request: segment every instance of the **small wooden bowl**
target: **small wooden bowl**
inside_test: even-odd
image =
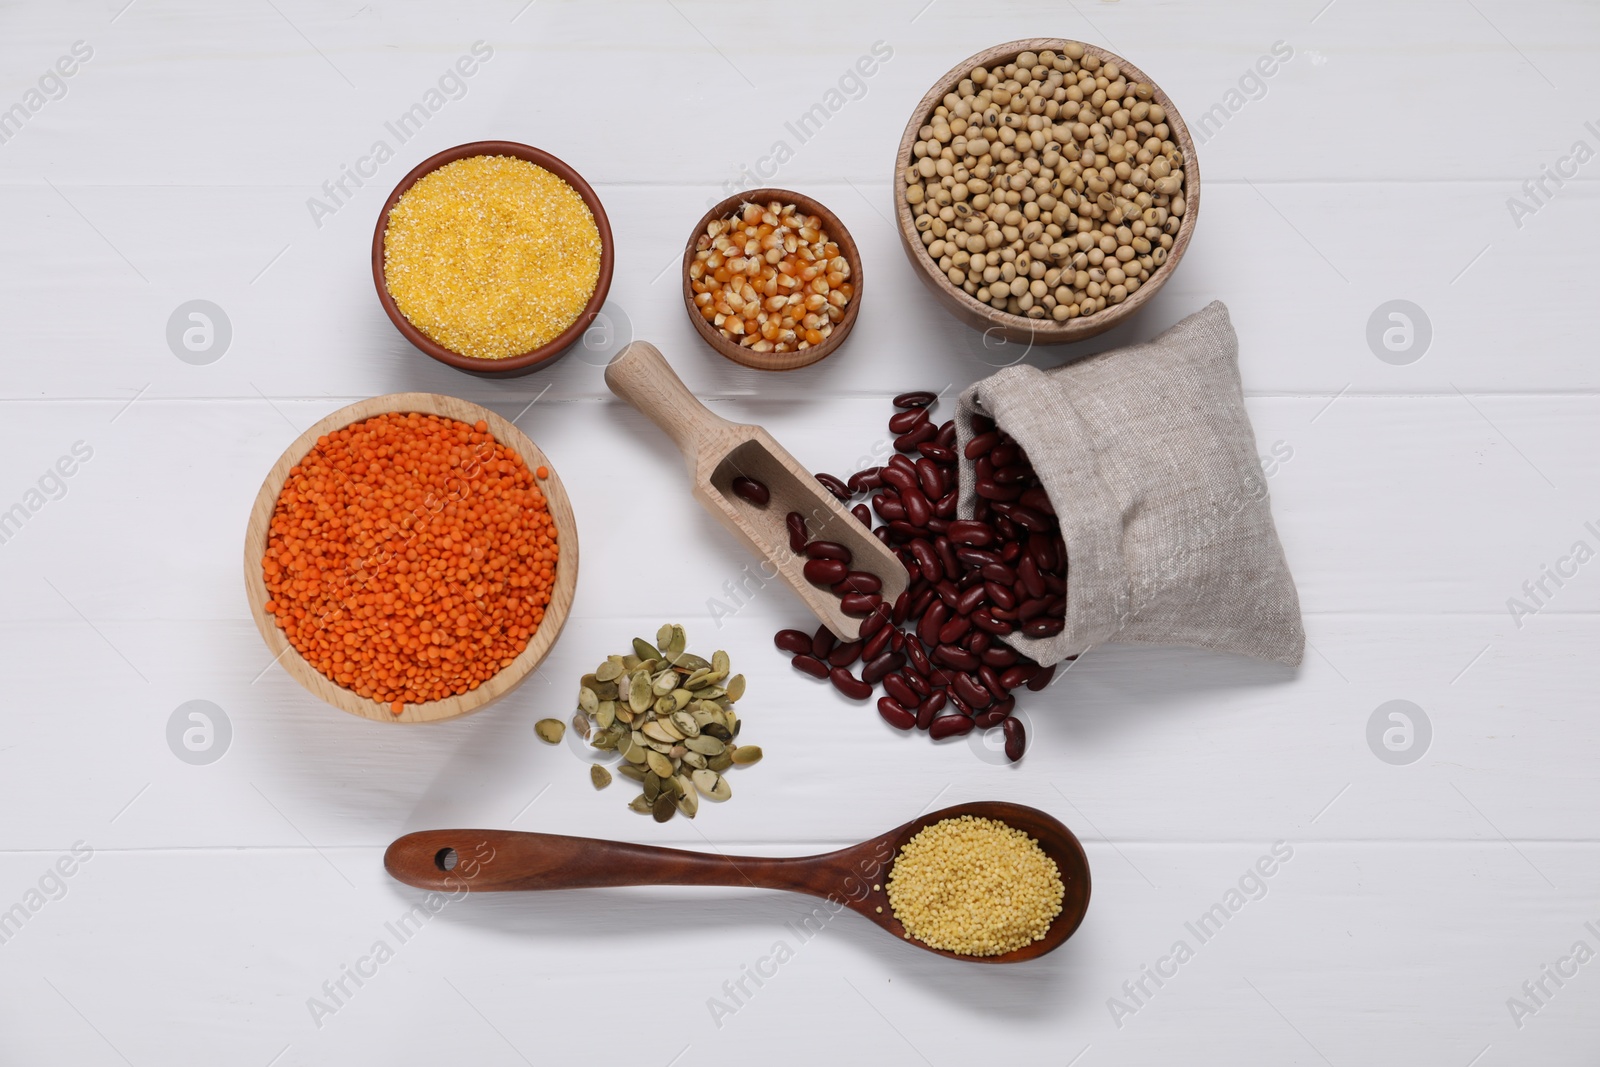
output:
[[[295,680],[316,696],[348,713],[384,722],[435,722],[466,715],[509,693],[542,662],[562,630],[574,599],[578,567],[578,540],[575,519],[567,494],[550,461],[526,435],[494,412],[461,399],[419,392],[384,395],[343,407],[309,428],[286,449],[266,476],[251,511],[244,546],[244,579],[252,616],[269,650]],[[271,518],[289,472],[314,446],[319,436],[387,412],[420,412],[471,423],[486,421],[495,440],[518,453],[532,470],[545,465],[550,475],[539,483],[556,525],[560,552],[554,589],[542,623],[513,662],[473,690],[460,695],[421,704],[407,704],[400,716],[393,715],[388,705],[364,698],[332,681],[303,658],[264,607],[269,598],[262,569]]]
[[[699,335],[718,353],[735,362],[755,369],[779,371],[796,369],[818,362],[834,352],[846,339],[857,317],[863,292],[862,267],[858,247],[840,219],[827,208],[812,198],[790,190],[765,188],[744,192],[723,200],[702,217],[687,241],[682,261],[682,291],[687,312]],[[735,209],[747,203],[765,204],[775,201],[794,204],[797,209],[821,218],[827,233],[850,264],[853,293],[842,318],[822,344],[787,353],[757,353],[723,336],[717,328],[703,318],[695,304],[688,270],[694,256],[696,243],[711,221],[730,217]]]
[[[920,130],[946,95],[952,92],[974,67],[1003,65],[1025,51],[1060,51],[1069,40],[1041,38],[1014,41],[981,51],[950,69],[919,101],[906,127],[896,157],[896,170],[891,186],[902,244],[918,278],[964,323],[988,334],[994,333],[1013,343],[1051,345],[1075,342],[1109,330],[1137,312],[1167,282],[1185,252],[1197,220],[1200,203],[1200,173],[1194,142],[1174,103],[1154,80],[1123,58],[1102,48],[1081,42],[1086,54],[1098,55],[1102,62],[1115,62],[1130,80],[1150,83],[1155,101],[1164,108],[1174,141],[1183,154],[1186,212],[1165,262],[1152,274],[1151,279],[1123,301],[1093,314],[1059,322],[1051,318],[1035,319],[1000,311],[968,294],[944,275],[921,242],[910,205],[904,199],[905,177]]]
[[[524,375],[552,363],[589,328],[607,298],[614,267],[614,242],[606,212],[593,188],[566,162],[540,149],[510,141],[482,141],[455,146],[425,160],[401,179],[384,204],[376,224],[371,253],[371,268],[380,303],[395,326],[413,345],[431,357],[450,366],[484,377],[512,377]],[[400,197],[425,175],[449,163],[474,156],[510,156],[530,162],[558,176],[581,196],[593,216],[601,240],[601,261],[595,289],[581,313],[568,328],[550,342],[522,354],[501,359],[485,359],[462,355],[435,342],[410,322],[396,304],[386,285],[384,240],[389,214]]]

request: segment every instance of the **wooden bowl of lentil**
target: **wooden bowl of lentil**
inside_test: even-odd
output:
[[[862,269],[858,247],[842,222],[834,213],[813,198],[789,190],[762,188],[738,194],[721,201],[699,220],[686,243],[682,267],[682,291],[687,312],[699,335],[718,353],[739,364],[761,370],[793,370],[816,363],[836,351],[848,336],[858,315],[862,293]],[[699,240],[714,220],[730,219],[747,204],[765,206],[775,202],[794,205],[797,210],[821,219],[828,241],[833,242],[849,265],[848,281],[853,287],[840,319],[821,342],[795,351],[756,351],[725,336],[718,327],[706,319],[695,301],[696,295],[691,270]]]
[[[1189,244],[1199,212],[1200,176],[1194,142],[1176,107],[1164,91],[1136,67],[1104,48],[1063,39],[1025,39],[998,45],[971,56],[947,72],[916,105],[899,145],[892,185],[896,215],[903,247],[918,277],[963,323],[1012,343],[1053,345],[1078,341],[1109,330],[1141,309],[1170,277]],[[1051,304],[1039,318],[1000,309],[966,291],[963,283],[953,280],[930,253],[931,244],[917,228],[917,213],[907,195],[912,186],[936,176],[918,177],[918,182],[911,181],[911,172],[918,162],[915,151],[936,112],[950,94],[963,94],[976,67],[988,71],[1011,64],[1025,52],[1032,52],[1049,73],[1073,74],[1092,61],[1091,73],[1115,63],[1130,93],[1137,82],[1150,86],[1149,100],[1136,103],[1160,105],[1167,128],[1166,137],[1181,154],[1179,197],[1183,200],[1181,217],[1174,211],[1167,216],[1179,218],[1174,233],[1163,230],[1158,236],[1169,240],[1162,262],[1144,267],[1155,249],[1135,255],[1145,272],[1145,279],[1120,300],[1088,313],[1072,313],[1068,304],[1069,317],[1059,320],[1053,317],[1056,292],[1046,288]],[[1152,127],[1146,138],[1158,132],[1147,116],[1132,124],[1136,131],[1141,123]],[[1055,116],[1043,114],[1047,133]],[[1045,63],[1039,53],[1050,53],[1053,61]],[[1096,228],[1105,217],[1103,213],[1095,218]],[[1095,299],[1111,299],[1104,292]],[[1070,256],[1090,251],[1079,249]],[[1075,195],[1083,190],[1067,189]],[[1075,181],[1084,182],[1081,172]],[[1166,227],[1166,218],[1157,227]]]
[[[426,159],[403,178],[388,197],[377,219],[371,253],[372,272],[380,302],[389,318],[402,335],[425,354],[452,367],[485,377],[512,377],[526,374],[552,363],[588,329],[606,301],[614,267],[613,236],[605,210],[594,190],[571,166],[555,156],[531,146],[509,141],[482,141],[455,146]],[[386,281],[386,237],[394,207],[418,181],[445,166],[468,158],[497,156],[518,159],[545,169],[576,192],[592,217],[599,239],[599,264],[594,289],[574,319],[553,338],[526,351],[499,358],[483,358],[463,354],[441,344],[417,327],[400,308]]]
[[[477,710],[511,691],[544,660],[563,628],[575,594],[578,566],[578,539],[574,515],[565,489],[543,452],[517,428],[494,412],[460,399],[429,393],[403,393],[376,397],[344,407],[316,423],[287,448],[268,473],[253,505],[244,542],[244,579],[252,616],[270,652],[295,680],[314,695],[346,712],[385,722],[432,722],[455,718]],[[303,463],[332,434],[378,417],[396,413],[435,416],[467,425],[480,437],[473,449],[473,460],[514,453],[532,476],[556,532],[552,580],[546,585],[547,603],[531,610],[535,627],[516,656],[470,690],[419,703],[403,703],[398,715],[391,704],[365,697],[333,680],[304,657],[279,624],[265,569],[274,519],[286,484]],[[457,476],[457,486],[445,492],[455,495],[455,503],[418,497],[408,514],[425,507],[434,514],[463,501],[478,476],[476,467]],[[360,560],[362,568],[376,562],[374,577],[356,580],[376,584],[392,559],[398,572],[404,558],[387,545]],[[481,604],[485,596],[464,585]],[[485,449],[484,433],[498,449]],[[351,616],[362,613],[366,605],[354,605]],[[454,583],[441,583],[452,597]]]

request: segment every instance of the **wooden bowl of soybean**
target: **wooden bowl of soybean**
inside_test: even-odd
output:
[[[682,261],[682,292],[687,313],[697,332],[710,347],[729,360],[754,369],[780,371],[798,369],[818,362],[837,351],[849,335],[858,316],[863,290],[861,257],[855,241],[837,215],[813,198],[794,191],[772,188],[762,188],[741,193],[723,200],[702,216],[686,243]],[[820,343],[788,352],[761,352],[726,337],[718,327],[704,317],[696,303],[690,269],[697,251],[697,243],[714,220],[731,219],[747,205],[767,206],[774,202],[793,206],[800,212],[818,217],[829,240],[836,245],[850,267],[849,280],[853,288],[840,320]]]
[[[398,331],[417,348],[440,363],[483,377],[517,377],[550,365],[583,335],[600,312],[608,294],[614,267],[614,241],[607,214],[596,192],[574,168],[556,156],[532,146],[510,141],[480,141],[455,146],[429,157],[404,176],[390,194],[378,216],[371,248],[371,269],[380,304]],[[440,343],[412,322],[397,304],[386,279],[386,238],[392,212],[400,199],[425,177],[447,165],[475,157],[498,157],[515,158],[542,168],[569,186],[588,208],[599,237],[599,270],[594,289],[577,316],[557,335],[536,347],[500,358],[485,358],[462,354]],[[506,299],[536,303],[539,294],[510,292]],[[471,279],[475,286],[492,287],[497,284],[492,278]]]
[[[902,245],[917,277],[955,317],[999,343],[1054,345],[1082,340],[1110,329],[1137,313],[1169,279],[1189,244],[1200,210],[1200,173],[1193,139],[1171,98],[1141,70],[1104,48],[1064,39],[1038,38],[1013,41],[974,54],[943,75],[915,106],[899,144],[892,187]],[[1026,160],[1019,138],[1037,145],[1035,160],[1053,143],[1069,177],[1043,180],[996,173]],[[1093,93],[1071,92],[1080,70],[1123,90],[1122,106],[1093,111]],[[1152,137],[1172,144],[1181,158],[1181,174],[1165,153],[1113,150],[1118,132],[1143,146]],[[1102,265],[1127,246],[1144,275],[1131,286]],[[1013,247],[1036,221],[1042,231],[1025,245],[1031,265],[1028,276],[1015,268],[1022,254]],[[983,109],[962,114],[950,104],[985,91],[991,94]],[[1039,77],[1051,89],[1027,99],[1019,112],[1013,105],[1025,94],[1006,85],[1026,86]],[[1077,218],[1088,218],[1097,234],[1091,249],[1079,246]],[[1010,194],[1016,218],[991,213],[997,197]],[[1030,272],[1036,261],[1057,272],[1054,287]],[[931,141],[952,156],[948,169],[925,151]],[[1122,195],[1140,209],[1135,218],[1125,218],[1115,202]],[[986,259],[976,279],[968,273],[974,254]],[[1104,306],[1088,312],[1077,302],[1080,294]],[[1063,232],[1046,244],[1052,222]],[[1081,272],[1093,288],[1076,289]],[[1082,160],[1092,146],[1097,158],[1092,164]],[[967,227],[987,215],[976,235]],[[973,79],[981,67],[986,81],[981,87]],[[1009,294],[995,292],[995,284],[1007,285]],[[1068,237],[1078,247],[1058,248]],[[1112,168],[1109,182],[1100,167]],[[1024,300],[1035,310],[1018,309]]]
[[[273,660],[311,694],[345,712],[383,722],[423,723],[453,719],[481,709],[515,689],[545,659],[566,622],[575,594],[579,560],[577,528],[569,497],[548,458],[524,433],[494,412],[462,399],[417,391],[376,397],[343,407],[313,425],[287,447],[265,477],[250,514],[244,544],[244,580],[251,614]],[[363,696],[327,677],[302,656],[266,606],[271,597],[263,566],[276,507],[292,470],[318,445],[320,437],[382,414],[416,412],[473,425],[482,420],[496,443],[517,454],[533,473],[544,467],[548,476],[533,482],[543,495],[555,528],[559,551],[549,600],[542,620],[513,661],[473,689],[443,699],[407,704],[396,716],[389,705]],[[462,473],[460,491],[471,492],[471,472]]]

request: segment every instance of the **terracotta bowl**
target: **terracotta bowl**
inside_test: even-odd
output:
[[[682,289],[687,314],[701,337],[718,353],[741,365],[764,370],[792,370],[818,362],[836,351],[848,336],[858,315],[863,292],[862,266],[858,247],[840,219],[827,208],[812,198],[790,190],[764,188],[744,192],[724,200],[702,216],[686,242],[682,264]],[[822,343],[796,352],[778,353],[757,353],[723,336],[717,328],[703,318],[695,304],[689,273],[697,241],[712,220],[730,218],[745,203],[765,204],[772,201],[794,204],[802,212],[820,217],[831,240],[837,244],[850,266],[854,291],[841,320]]]
[[[1199,214],[1201,185],[1196,150],[1189,131],[1169,96],[1147,75],[1121,57],[1098,46],[1082,44],[1086,54],[1093,54],[1105,62],[1115,62],[1132,81],[1148,82],[1153,88],[1153,100],[1164,108],[1173,139],[1183,154],[1186,211],[1165,262],[1152,274],[1151,279],[1121,302],[1090,315],[1061,321],[1031,318],[998,310],[953,284],[928,254],[916,229],[911,207],[905,200],[906,174],[919,133],[948,93],[952,93],[974,67],[1004,65],[1025,51],[1060,51],[1069,40],[1040,38],[1014,41],[989,48],[962,61],[941,77],[914,108],[898,149],[892,186],[895,210],[903,247],[919,279],[964,323],[1009,342],[1052,345],[1077,341],[1107,331],[1138,312],[1172,276],[1188,245]]]
[[[517,428],[492,411],[463,400],[430,393],[400,393],[368,399],[340,409],[309,428],[287,448],[268,473],[255,500],[248,523],[244,549],[244,579],[252,616],[274,660],[312,694],[346,712],[382,722],[434,722],[466,715],[507,694],[540,664],[561,632],[574,599],[578,567],[578,539],[574,514],[562,483],[544,453]],[[553,592],[544,619],[516,660],[470,692],[422,704],[407,704],[398,717],[385,705],[361,696],[328,679],[300,655],[265,606],[269,598],[262,567],[271,519],[289,471],[311,450],[320,436],[386,412],[420,412],[472,423],[484,419],[496,441],[518,453],[531,469],[546,466],[549,476],[539,482],[557,529],[559,556]]]
[[[456,146],[432,156],[410,171],[392,191],[378,216],[371,251],[372,274],[381,305],[397,329],[417,348],[443,364],[485,377],[515,377],[535,371],[555,361],[588,329],[606,300],[614,268],[614,240],[606,213],[594,189],[567,163],[540,149],[510,141],[481,141]],[[384,275],[384,238],[390,212],[398,200],[423,176],[447,164],[472,156],[511,156],[535,164],[561,178],[579,194],[591,212],[601,238],[601,261],[595,289],[581,313],[567,329],[545,345],[505,359],[487,359],[465,356],[440,345],[414,326],[401,312],[387,288]]]

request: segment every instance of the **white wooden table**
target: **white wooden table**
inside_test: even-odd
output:
[[[462,2],[96,0],[6,7],[1,28],[0,132],[0,511],[21,505],[0,546],[0,1063],[279,1065],[354,1063],[857,1063],[1578,1065],[1600,1053],[1600,787],[1595,770],[1600,517],[1593,241],[1600,218],[1600,7],[1498,0],[986,3]],[[981,46],[1035,34],[1079,37],[1120,51],[1161,81],[1203,136],[1204,212],[1184,265],[1143,315],[1086,350],[1148,337],[1216,297],[1230,304],[1261,451],[1280,450],[1269,484],[1312,644],[1300,673],[1184,650],[1102,647],[1026,708],[1033,744],[1020,767],[904,735],[789,669],[769,638],[804,617],[788,592],[769,586],[716,629],[710,608],[748,559],[692,502],[662,436],[604,390],[600,368],[622,338],[655,340],[694,390],[732,418],[761,421],[814,468],[845,472],[876,441],[893,392],[970,384],[996,363],[917,286],[889,223],[892,150],[912,104],[940,72]],[[432,728],[386,728],[322,707],[269,662],[247,613],[239,572],[244,519],[263,472],[298,431],[349,400],[410,388],[453,393],[517,418],[562,472],[579,516],[583,561],[574,616],[539,677],[484,714]],[[385,844],[409,829],[485,824],[776,855],[831,848],[889,828],[937,802],[1008,798],[1054,812],[1086,842],[1096,885],[1086,924],[1060,952],[1012,969],[955,964],[900,946],[849,915],[797,937],[805,902],[752,891],[615,891],[457,901],[400,937],[390,928],[422,898],[381,870]],[[398,337],[375,300],[366,256],[378,205],[401,174],[439,148],[488,137],[528,141],[571,161],[601,192],[618,238],[610,335],[532,378],[484,382],[430,363]],[[601,656],[668,619],[730,652],[750,679],[748,730],[770,753],[728,804],[658,828],[592,788],[573,754],[538,743],[531,722],[568,711],[573,680]],[[719,360],[690,331],[672,269],[690,224],[743,165],[832,205],[863,246],[866,298],[855,334],[838,356],[793,375],[763,375]],[[168,319],[194,299],[215,303],[231,334],[184,362],[167,343]],[[176,757],[168,721],[195,699],[220,708],[208,764]],[[1189,928],[1277,847],[1275,871],[1204,941]],[[1376,710],[1409,700],[1411,735],[1380,715],[1399,753],[1367,739]],[[820,102],[831,115],[803,144],[785,124]],[[860,83],[840,79],[878,42],[893,53]],[[1244,77],[1279,41],[1293,52],[1269,80]],[[782,940],[793,954],[758,986],[745,977]],[[440,81],[480,41],[472,76]],[[781,139],[793,152],[775,175],[765,159]],[[1409,300],[1410,336],[1384,305]],[[385,123],[419,117],[403,143]]]

